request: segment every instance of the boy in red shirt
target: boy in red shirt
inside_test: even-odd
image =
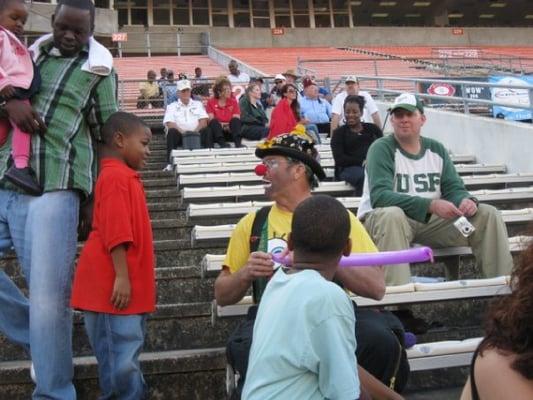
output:
[[[98,362],[101,398],[140,399],[147,395],[146,385],[140,368],[138,358],[144,342],[146,315],[155,310],[154,254],[151,226],[142,183],[137,172],[145,165],[150,154],[149,147],[151,132],[144,122],[133,114],[118,112],[108,118],[102,130],[103,145],[100,152],[101,167],[95,190],[92,230],[80,256],[74,279],[71,304],[73,308],[83,310],[85,325],[89,340]]]

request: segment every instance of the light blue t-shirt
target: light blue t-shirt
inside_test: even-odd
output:
[[[254,327],[253,338],[243,396],[244,400],[293,399],[320,400],[353,400],[358,398],[360,393],[357,371],[354,310],[348,295],[337,285],[325,279],[315,270],[304,270],[288,275],[280,267],[269,282],[260,303]]]

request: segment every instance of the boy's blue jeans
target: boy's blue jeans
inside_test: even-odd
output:
[[[21,345],[30,353],[35,368],[37,384],[33,395],[34,399],[52,399],[69,400],[77,398],[72,381],[73,375],[72,352],[72,315],[70,303],[72,274],[77,244],[77,230],[80,200],[77,192],[65,190],[45,193],[40,198],[0,189],[0,254],[14,246],[29,288],[30,298],[26,298],[4,271],[0,270],[0,330],[12,341]]]
[[[92,347],[98,362],[99,383],[101,390],[100,400],[116,399],[127,400],[137,400],[147,398],[147,388],[139,364],[139,358],[144,342],[146,319],[146,314],[138,315],[117,315],[84,311],[84,317],[85,327]]]

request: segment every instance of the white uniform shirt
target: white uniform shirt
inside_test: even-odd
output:
[[[379,111],[378,110],[377,106],[371,96],[368,92],[359,90],[358,95],[364,97],[365,101],[365,106],[363,112],[362,118],[362,122],[373,123],[372,114]],[[343,91],[333,98],[332,107],[332,113],[340,115],[339,126],[345,125],[344,110],[344,101],[348,95],[346,91]]]
[[[230,74],[227,77],[229,81],[230,81],[232,85],[239,84],[243,85],[241,84],[247,85],[250,81],[250,77],[247,73],[243,72],[239,72],[241,73],[237,76]]]
[[[208,116],[202,103],[196,100],[190,99],[187,105],[183,104],[179,98],[178,100],[172,103],[167,106],[163,122],[163,124],[170,122],[176,123],[180,130],[185,131],[195,131],[198,126],[200,119],[207,119]]]

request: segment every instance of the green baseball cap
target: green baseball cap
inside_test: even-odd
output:
[[[389,108],[389,112],[392,112],[397,109],[404,109],[413,112],[418,109],[422,113],[424,113],[424,108],[422,103],[420,99],[416,96],[410,93],[403,93],[397,97],[394,101],[393,105]]]

